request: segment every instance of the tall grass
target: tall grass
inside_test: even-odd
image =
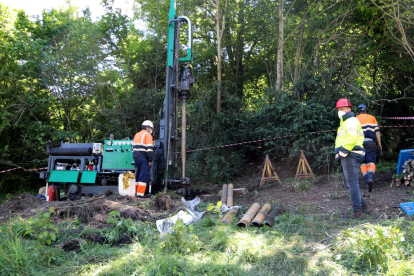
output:
[[[0,259],[1,275],[13,275],[17,274],[19,275],[30,274],[32,271],[32,260],[29,254],[31,247],[27,241],[21,239],[20,235],[14,233],[9,225],[1,229],[0,234]]]
[[[404,255],[402,243],[404,243],[405,239],[399,228],[389,226],[385,227],[371,224],[367,224],[358,228],[341,232],[338,238],[338,244],[335,251],[335,258],[340,262],[356,271],[363,273],[377,272],[380,273],[387,273],[392,264],[403,259]]]
[[[136,223],[129,228],[136,229],[137,240],[131,245],[114,247],[108,244],[102,245],[89,242],[78,252],[63,252],[56,244],[46,245],[34,240],[25,239],[12,231],[13,227],[6,225],[0,228],[0,275],[183,275],[370,275],[414,275],[414,223],[406,218],[398,218],[360,225],[361,222],[344,221],[335,215],[322,220],[316,216],[291,215],[282,215],[272,228],[255,228],[251,227],[239,228],[234,225],[224,225],[220,223],[216,226],[218,215],[207,214],[193,226],[188,227],[181,224],[177,225],[174,233],[161,238],[153,224]],[[117,229],[95,230],[86,225],[65,223],[60,225],[57,244],[75,237],[79,239],[86,230],[69,234],[71,230],[88,229],[88,232],[107,233]]]
[[[63,250],[57,247],[46,246],[37,240],[28,239],[23,237],[24,233],[18,232],[13,228],[13,222],[0,226],[0,275],[32,275],[37,274],[44,269],[56,265],[60,265],[65,258]]]

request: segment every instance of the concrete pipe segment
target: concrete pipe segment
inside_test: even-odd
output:
[[[268,203],[264,205],[259,212],[255,217],[252,223],[253,225],[257,227],[261,227],[263,221],[270,212],[271,208],[270,203],[269,205]]]
[[[227,206],[229,207],[233,207],[233,184],[228,184],[227,197]]]
[[[233,208],[232,210],[231,208],[221,221],[223,223],[228,225],[232,223],[234,219],[237,215],[238,214],[238,210],[237,208]]]
[[[224,206],[224,204],[227,205],[227,196],[228,186],[229,185],[225,184],[224,183],[221,197],[221,201]]]
[[[237,224],[238,227],[244,227],[250,224],[252,220],[256,215],[259,212],[260,206],[258,203],[254,203],[249,209],[239,222]]]
[[[264,225],[268,225],[266,226],[272,227],[274,225],[275,219],[276,216],[282,214],[280,213],[284,212],[284,209],[282,205],[278,205],[274,207],[271,212],[270,212],[262,223]]]

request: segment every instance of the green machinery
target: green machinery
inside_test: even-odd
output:
[[[191,21],[185,16],[177,16],[175,0],[171,0],[169,13],[166,82],[164,106],[159,123],[158,137],[154,138],[154,156],[148,192],[153,193],[169,187],[187,187],[190,183],[190,179],[185,175],[186,149],[186,101],[191,97],[191,88],[194,81],[191,64],[192,60],[192,30]],[[135,167],[132,155],[132,140],[126,139],[117,141],[112,138],[101,143],[61,143],[60,148],[46,147],[49,155],[48,170],[40,172],[40,178],[45,179],[51,184],[60,186],[70,198],[75,199],[84,194],[90,194],[103,193],[108,190],[118,190],[119,175],[125,171],[134,171]],[[187,43],[182,45],[179,40],[182,24],[187,24],[188,34]],[[178,139],[178,110],[177,106],[180,101],[182,106],[181,137]],[[181,144],[181,173],[177,172],[178,164],[178,144],[179,140]],[[187,56],[179,57],[180,49],[187,49]]]

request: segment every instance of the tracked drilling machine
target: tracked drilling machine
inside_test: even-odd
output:
[[[160,136],[154,142],[154,154],[148,193],[155,193],[168,188],[189,187],[190,181],[185,172],[186,150],[186,101],[191,97],[191,88],[194,81],[191,64],[192,60],[192,28],[190,19],[185,16],[177,16],[175,0],[171,0],[170,5],[168,27],[168,40],[165,97],[163,109],[161,113],[158,132]],[[132,140],[128,139],[116,140],[112,137],[102,143],[67,143],[61,142],[60,148],[52,148],[51,144],[46,148],[49,155],[47,171],[40,172],[40,178],[47,180],[48,185],[58,186],[69,199],[77,199],[83,194],[92,194],[103,193],[109,190],[118,191],[119,185],[123,172],[128,171],[134,171],[134,161],[132,157]],[[188,36],[187,45],[180,45],[180,34],[182,25],[187,24]],[[181,175],[177,175],[178,162],[178,142],[181,142]],[[181,141],[178,135],[179,116],[178,106],[181,101]],[[187,50],[187,56],[179,57],[180,50]]]

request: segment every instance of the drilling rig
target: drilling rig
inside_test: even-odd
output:
[[[160,134],[158,139],[154,140],[154,154],[150,177],[148,193],[154,193],[171,188],[184,188],[190,186],[190,180],[186,175],[185,169],[186,157],[186,103],[191,95],[191,88],[194,82],[194,78],[191,65],[192,59],[192,27],[190,19],[185,16],[177,16],[175,0],[171,0],[169,13],[166,79],[165,96],[163,108],[158,124],[159,128],[156,132]],[[53,148],[50,144],[46,149],[49,156],[48,169],[40,173],[40,178],[45,179],[48,185],[57,186],[70,199],[78,199],[82,195],[104,193],[109,190],[118,191],[122,174],[126,171],[135,171],[135,166],[132,153],[133,141],[129,139],[115,140],[112,135],[109,140],[105,140],[104,143],[67,143],[61,142],[60,148]],[[187,23],[188,34],[187,44],[180,44],[181,27]],[[178,142],[181,142],[181,174],[178,170]],[[178,106],[181,101],[181,136],[179,139],[178,126],[179,110]],[[180,49],[188,52],[185,57],[180,57]]]

